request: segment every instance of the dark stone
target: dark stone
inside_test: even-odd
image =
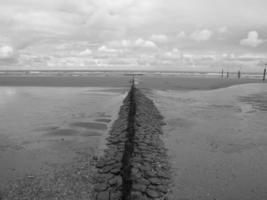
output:
[[[145,171],[146,176],[149,177],[155,177],[156,175],[156,174],[152,169],[151,167],[151,170],[149,170]]]
[[[115,177],[109,180],[108,183],[111,185],[121,185],[122,183],[122,178],[119,176],[115,176]]]
[[[105,166],[99,169],[98,172],[104,174],[102,173],[107,173],[111,171],[112,170],[112,166],[110,165],[106,165],[108,166]]]
[[[121,192],[117,191],[115,192],[110,192],[110,198],[109,196],[110,199],[108,200],[121,200]]]
[[[156,198],[160,197],[161,196],[159,192],[158,192],[154,190],[148,189],[147,188],[146,193],[149,197]]]
[[[95,184],[94,190],[97,192],[105,191],[107,188],[107,184],[97,184],[96,186]]]
[[[133,169],[132,167],[132,171],[131,174],[132,172],[132,177],[134,180],[138,179],[142,176],[138,168],[134,167]]]
[[[150,178],[149,181],[154,185],[160,185],[161,184],[161,180],[158,178]]]
[[[166,179],[169,179],[171,177],[169,175],[161,170],[160,169],[157,173],[158,177]]]
[[[109,172],[116,175],[119,174],[121,169],[118,167],[116,168],[114,168]]]
[[[167,193],[168,191],[168,187],[162,185],[158,185],[157,187],[158,191],[159,191],[163,193]]]
[[[147,187],[145,187],[147,186],[139,183],[136,183],[132,185],[132,189],[135,191],[145,192]]]
[[[106,164],[105,160],[101,159],[97,162],[96,166],[97,168],[101,168],[105,166]]]
[[[109,192],[107,191],[103,192],[100,192],[97,196],[97,200],[109,200]]]
[[[150,183],[147,179],[143,178],[139,178],[138,181],[138,183],[148,186],[147,185],[151,184]]]
[[[133,191],[132,190],[131,195],[129,199],[134,200],[145,200],[145,198],[142,194],[142,193],[137,191]]]

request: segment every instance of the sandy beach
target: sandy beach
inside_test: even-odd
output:
[[[0,89],[0,164],[0,190],[5,199],[20,199],[19,193],[26,198],[40,193],[38,199],[89,199],[92,188],[92,177],[95,172],[94,162],[103,152],[110,127],[117,118],[119,109],[129,88],[130,76],[95,77],[44,77],[40,79],[31,77],[11,78],[0,78]],[[173,185],[171,194],[179,199],[220,199],[224,200],[235,199],[266,199],[266,178],[265,174],[267,161],[266,156],[266,109],[267,87],[258,80],[254,79],[229,80],[216,78],[193,78],[166,76],[137,76],[135,85],[142,90],[155,104],[163,116],[166,123],[162,139],[167,147],[173,175]]]

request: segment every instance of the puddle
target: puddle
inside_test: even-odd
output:
[[[47,133],[44,135],[51,136],[71,136],[78,135],[80,132],[74,129],[57,129],[59,130],[55,130]]]
[[[99,122],[107,123],[111,122],[111,119],[97,119],[94,121]]]
[[[239,97],[239,100],[244,103],[250,104],[254,109],[261,111],[267,111],[267,93],[257,93],[259,94],[254,94],[247,96],[243,96]]]
[[[102,123],[88,122],[73,122],[75,123],[71,123],[71,126],[79,127],[87,129],[92,129],[101,130],[105,130],[107,129],[107,125]]]

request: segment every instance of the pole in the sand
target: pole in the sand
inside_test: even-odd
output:
[[[241,73],[239,69],[237,76],[238,76],[238,79],[242,78],[241,77]]]
[[[133,73],[132,80],[132,87],[134,87],[135,83],[135,75]]]
[[[266,70],[267,64],[265,64],[265,68],[263,74],[263,83],[265,80],[266,74]]]

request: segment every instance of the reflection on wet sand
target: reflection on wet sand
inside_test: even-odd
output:
[[[4,190],[8,183],[14,183],[24,177],[30,176],[42,178],[44,173],[52,174],[56,166],[62,169],[66,167],[76,159],[82,159],[79,155],[93,156],[105,139],[106,133],[111,125],[113,119],[117,113],[124,97],[124,89],[120,89],[109,91],[108,88],[66,88],[46,87],[42,88],[34,87],[0,87],[0,93],[1,97],[0,101],[0,164],[0,191]],[[1,106],[4,102],[5,106]]]
[[[108,129],[107,128],[106,124],[101,123],[89,122],[75,122],[70,124],[72,125],[71,126],[79,127],[89,129],[104,130]]]

